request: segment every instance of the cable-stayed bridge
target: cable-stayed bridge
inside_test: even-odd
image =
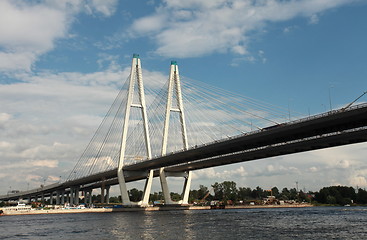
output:
[[[185,181],[181,204],[187,204],[191,180],[191,171],[200,169],[253,160],[367,141],[367,104],[355,105],[313,116],[302,117],[292,120],[290,111],[197,82],[180,80],[177,63],[173,61],[170,66],[170,73],[167,83],[159,85],[156,81],[150,81],[144,88],[139,55],[134,55],[130,75],[115,100],[104,119],[65,182],[45,186],[27,191],[0,196],[0,200],[16,200],[20,198],[30,199],[49,198],[56,204],[70,203],[79,205],[79,194],[83,191],[85,203],[91,203],[92,189],[101,188],[102,201],[107,202],[110,186],[119,184],[124,205],[148,205],[151,185],[153,177],[159,177],[166,204],[174,204],[169,195],[167,177],[183,177]],[[145,179],[143,199],[138,203],[131,203],[125,183]]]

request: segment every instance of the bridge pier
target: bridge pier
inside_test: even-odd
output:
[[[101,203],[104,203],[109,204],[109,197],[110,185],[106,186],[105,186],[104,182],[101,187]]]
[[[168,186],[166,173],[163,167],[162,169],[161,167],[160,172],[160,181],[163,195],[165,203],[166,204],[173,204],[173,201],[171,200],[169,188]]]
[[[185,177],[183,189],[183,195],[182,204],[188,204],[190,190],[191,186],[192,176],[192,172],[190,171],[187,172],[187,177]]]
[[[83,202],[86,206],[87,205],[87,201],[88,199],[87,195],[88,191],[87,190],[83,190],[84,199]]]
[[[105,179],[102,179],[101,190],[101,202],[102,204],[106,202],[105,199],[105,194],[107,190],[106,187],[105,183]]]
[[[107,186],[106,189],[105,201],[108,205],[109,203],[110,190],[110,186]]]
[[[92,193],[93,189],[90,189],[88,192],[88,201],[89,205],[92,205]]]
[[[166,155],[167,149],[169,130],[170,123],[171,113],[178,113],[180,121],[181,128],[181,132],[183,147],[186,151],[188,148],[188,143],[186,125],[183,104],[181,86],[179,74],[178,66],[176,61],[172,61],[170,68],[170,74],[168,86],[167,100],[163,133],[162,150],[161,152],[162,156]],[[191,183],[191,171],[170,173],[165,171],[164,168],[160,168],[160,179],[162,190],[164,196],[165,204],[188,204],[188,200]],[[167,178],[168,176],[181,177],[185,177],[182,196],[182,200],[177,203],[171,200],[170,192],[168,187]],[[176,107],[172,107],[174,98],[176,101]]]
[[[166,205],[175,204],[188,204],[189,195],[191,184],[192,175],[191,171],[183,172],[174,172],[176,173],[170,172],[166,172],[163,167],[160,170],[160,180],[165,203]],[[167,180],[167,177],[183,177],[184,179],[183,189],[182,194],[182,200],[178,202],[174,202],[171,198]]]
[[[79,188],[78,185],[75,189],[75,200],[74,198],[75,205],[79,205]]]
[[[65,190],[61,190],[61,205],[64,205],[65,203]]]
[[[124,120],[122,132],[121,143],[121,148],[117,172],[120,190],[123,204],[130,206],[135,205],[144,206],[148,207],[153,175],[151,170],[147,175],[146,183],[144,189],[143,198],[141,202],[135,203],[131,202],[129,196],[126,185],[125,178],[125,172],[123,169],[125,157],[126,141],[127,141],[129,125],[130,114],[131,108],[139,108],[141,111],[141,115],[143,124],[146,154],[148,159],[152,159],[150,138],[148,124],[148,119],[147,115],[145,97],[142,76],[141,64],[140,59],[138,54],[134,54],[131,67],[128,91],[128,97],[126,101],[125,115]],[[134,102],[134,88],[137,84],[138,96],[138,103]]]
[[[52,205],[53,205],[53,196],[54,192],[52,192],[50,193],[49,204]]]
[[[56,205],[60,205],[60,192],[58,189],[56,192]]]
[[[73,186],[75,187],[70,187],[70,205],[79,205],[79,186]]]
[[[74,192],[74,187],[70,187],[70,194],[68,195],[69,203],[70,206],[74,205],[74,196],[73,198]]]

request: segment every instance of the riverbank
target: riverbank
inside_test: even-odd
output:
[[[2,208],[3,213],[2,216],[17,215],[24,215],[47,214],[60,214],[83,213],[104,213],[121,212],[144,211],[161,211],[184,210],[209,210],[212,208],[209,206],[193,206],[190,205],[186,206],[163,206],[141,207],[131,207],[109,208],[95,208],[73,209],[33,209],[25,211],[6,210],[6,208]],[[225,206],[225,209],[239,209],[274,208],[297,208],[312,207],[312,204],[286,204],[282,205],[245,205],[229,206]]]

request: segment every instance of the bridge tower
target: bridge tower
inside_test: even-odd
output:
[[[169,129],[171,112],[175,112],[179,114],[180,119],[181,131],[182,140],[184,149],[187,150],[188,148],[188,144],[186,126],[181,87],[178,66],[176,61],[171,61],[169,78],[168,87],[167,102],[165,116],[164,128],[163,133],[162,151],[161,153],[163,157],[167,152],[167,148]],[[185,179],[183,188],[182,199],[178,204],[188,204],[188,200],[191,183],[191,171],[184,172],[180,173],[172,173],[166,172],[164,168],[160,168],[160,180],[165,202],[167,204],[176,204],[176,202],[173,202],[170,196],[170,193],[167,181],[167,176],[178,177],[184,177]],[[174,97],[176,100],[176,107],[173,107],[173,101]]]
[[[152,184],[153,176],[153,170],[148,171],[144,173],[147,177],[144,189],[142,202],[136,203],[131,202],[128,193],[125,180],[125,176],[129,176],[129,172],[123,169],[125,156],[126,143],[128,135],[129,124],[130,114],[131,108],[140,108],[143,123],[146,152],[148,159],[152,158],[151,149],[150,138],[148,126],[148,121],[146,107],[145,97],[143,84],[141,66],[141,62],[138,54],[134,54],[133,56],[129,82],[128,93],[128,97],[126,103],[125,115],[124,120],[122,133],[120,154],[118,166],[118,178],[122,201],[124,205],[136,205],[147,206],[149,202],[149,198]],[[138,95],[138,103],[133,103],[134,97],[134,93],[135,85],[137,85]]]

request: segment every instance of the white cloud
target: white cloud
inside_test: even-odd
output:
[[[317,172],[318,170],[318,168],[313,166],[314,167],[310,167],[309,170],[311,172]]]
[[[0,2],[0,71],[31,71],[32,66],[38,59],[42,55],[53,49],[57,40],[69,37],[68,31],[75,15],[87,8],[90,15],[95,12],[100,13],[104,16],[108,16],[112,15],[117,4],[116,0],[103,1],[97,0],[84,0],[73,1],[69,0],[59,1],[49,1],[47,0],[34,2],[26,1],[14,1],[4,0]]]
[[[247,176],[248,174],[244,167],[240,166],[239,168],[228,170],[224,170],[220,171],[213,168],[209,168],[200,170],[194,172],[193,177],[193,179],[199,179],[197,178],[204,179],[214,179],[218,180],[218,179],[222,180],[226,180],[236,178],[241,178]]]
[[[336,7],[358,1],[359,0],[309,0],[287,1],[270,0],[256,1],[249,0],[243,1],[238,1],[234,0],[228,1],[220,0],[214,1],[210,0],[206,1],[196,0],[185,1],[167,0],[161,6],[157,7],[155,13],[135,20],[131,27],[131,36],[135,37],[144,36],[148,36],[152,38],[157,45],[155,53],[162,56],[171,57],[194,57],[201,56],[217,52],[221,53],[226,52],[230,52],[240,55],[244,55],[249,54],[247,48],[248,43],[251,39],[251,34],[255,31],[261,31],[268,22],[274,22],[285,21],[300,16],[309,18],[311,23],[317,23],[318,19],[317,14]]]
[[[0,70],[25,70],[30,71],[32,63],[36,60],[37,56],[46,52],[53,48],[53,41],[56,39],[64,36],[66,29],[66,16],[59,11],[40,5],[27,5],[23,4],[17,5],[8,1],[0,1],[0,46],[2,46],[4,50],[0,54]]]
[[[297,25],[291,25],[293,26],[288,26],[283,29],[283,33],[285,33],[286,34],[291,32],[299,28]]]
[[[367,180],[365,176],[351,176],[349,179],[349,184],[354,187],[360,187],[365,188],[367,185]]]
[[[341,160],[337,163],[337,167],[344,169],[351,167],[350,166],[350,164],[348,160]]]
[[[116,6],[118,2],[118,0],[90,0],[86,2],[85,6],[88,10],[90,14],[93,14],[94,10],[95,11],[104,15],[105,16],[109,16],[113,15],[116,9]]]
[[[0,116],[0,155],[1,159],[0,180],[0,195],[11,186],[15,189],[24,190],[27,186],[23,179],[29,179],[30,188],[39,186],[46,177],[50,183],[52,176],[61,176],[66,179],[104,117],[120,88],[128,77],[130,70],[130,65],[123,70],[115,65],[113,56],[103,55],[101,63],[105,65],[110,61],[109,67],[104,71],[88,73],[70,72],[63,72],[57,73],[45,71],[36,74],[30,73],[24,73],[13,74],[12,77],[19,80],[9,84],[1,85],[0,92],[1,111]],[[145,88],[155,88],[167,79],[167,75],[156,72],[150,72],[143,69]],[[100,159],[111,165],[111,158]]]
[[[21,172],[30,172],[36,169],[45,168],[56,168],[60,165],[58,160],[25,160],[23,161],[13,162],[8,164],[4,164],[2,167],[3,172],[4,170],[4,175],[9,174],[10,174],[14,175],[14,171]],[[20,180],[23,181],[23,179]]]
[[[0,123],[4,123],[10,120],[12,116],[10,114],[6,113],[0,113]]]
[[[280,163],[276,163],[274,164],[268,164],[266,167],[253,172],[252,172],[251,176],[277,176],[281,175],[283,176],[287,175],[300,173],[300,171],[298,168],[291,165],[292,166],[284,166]]]
[[[151,16],[139,19],[134,22],[132,28],[134,29],[134,33],[137,34],[147,34],[155,32],[161,30],[167,20],[165,17],[165,15],[153,15],[155,16]]]
[[[7,149],[11,147],[13,145],[11,143],[4,141],[0,141],[0,149],[3,148],[3,149]]]
[[[34,160],[36,161],[27,162],[30,166],[43,167],[54,168],[58,167],[58,160]]]
[[[311,15],[311,16],[309,20],[309,23],[312,24],[317,24],[319,21],[319,17],[315,14]]]

